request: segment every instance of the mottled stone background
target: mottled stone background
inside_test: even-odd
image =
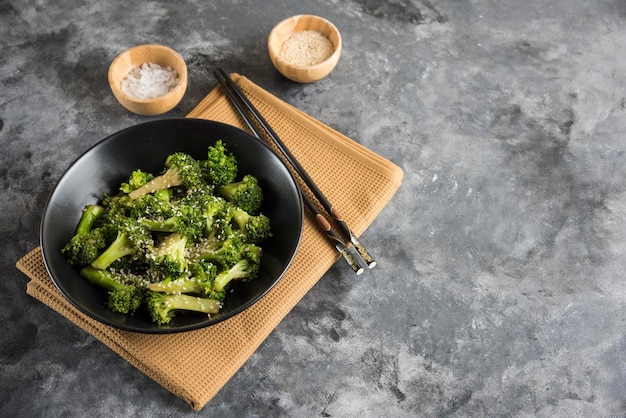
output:
[[[0,296],[0,417],[181,417],[405,417],[424,416],[609,417],[626,416],[626,166],[626,0],[430,1],[311,0],[163,1],[0,0],[0,233],[2,237]],[[38,245],[39,220],[48,195],[67,166],[92,144],[120,129],[151,118],[132,115],[119,106],[107,87],[108,63],[126,47],[149,42],[166,44],[179,51],[188,62],[190,87],[181,104],[165,116],[184,116],[216,85],[211,73],[217,67],[239,72],[280,97],[398,164],[406,172],[402,189],[362,238],[381,262],[376,269],[357,278],[341,262],[332,268],[208,405],[199,414],[68,321],[25,294],[26,278],[13,267],[20,257]],[[331,76],[315,84],[301,85],[287,81],[273,69],[266,52],[266,38],[274,23],[301,12],[329,18],[342,31],[345,52]]]

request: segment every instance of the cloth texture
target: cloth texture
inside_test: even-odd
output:
[[[300,247],[289,269],[272,290],[253,306],[236,316],[212,326],[198,330],[172,334],[146,334],[123,331],[95,321],[78,310],[58,291],[46,270],[40,248],[35,248],[17,262],[18,269],[28,276],[27,293],[51,308],[100,341],[175,395],[183,399],[195,410],[203,408],[237,371],[279,323],[339,258],[339,254],[320,230],[313,219],[307,215]],[[281,100],[244,77],[233,73],[232,77],[277,133],[320,188],[335,205],[357,236],[361,235],[390,201],[402,182],[403,172],[398,166]],[[220,87],[216,87],[189,113],[188,117],[215,120],[244,129],[245,125]],[[220,366],[216,367],[210,358],[221,358]],[[180,357],[181,350],[187,354]]]

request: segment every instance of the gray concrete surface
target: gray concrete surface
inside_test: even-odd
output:
[[[429,1],[312,0],[132,2],[0,0],[0,225],[2,238],[0,296],[0,416],[9,417],[416,417],[620,417],[626,415],[626,53],[626,4],[623,0]],[[152,118],[131,115],[117,104],[107,86],[108,63],[124,48],[147,42],[169,44],[188,60],[190,88],[180,105],[163,117],[185,115],[216,83],[210,72],[218,67],[241,73],[273,93],[400,165],[406,177],[398,194],[363,237],[380,262],[378,267],[357,279],[341,262],[333,267],[282,322],[243,367],[199,414],[95,340],[25,293],[26,278],[14,268],[15,261],[38,244],[39,223],[45,201],[62,172],[82,151],[114,131]],[[332,20],[342,31],[345,52],[329,78],[309,86],[289,82],[274,70],[266,54],[266,38],[273,25],[289,15],[314,13]]]

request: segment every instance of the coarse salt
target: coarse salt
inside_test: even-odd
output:
[[[122,80],[121,87],[122,91],[132,97],[143,100],[148,99],[153,99],[165,95],[170,91],[178,84],[180,80],[176,71],[171,67],[167,66],[163,67],[158,64],[147,62],[138,67],[133,68],[127,76]]]
[[[318,31],[314,30],[303,30],[292,34],[282,44],[279,54],[281,58],[295,65],[304,66],[309,66],[318,64],[328,59],[333,54],[334,50],[332,42],[324,35]]]

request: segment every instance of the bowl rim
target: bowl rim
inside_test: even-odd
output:
[[[309,14],[300,14],[288,17],[280,21],[273,27],[268,36],[268,45],[269,53],[272,59],[291,68],[304,70],[311,69],[316,69],[327,65],[334,60],[338,60],[338,58],[341,53],[343,43],[341,34],[337,27],[332,22],[325,18],[317,15]],[[333,44],[334,51],[328,58],[321,62],[313,65],[298,65],[286,60],[280,56],[280,47],[277,51],[271,42],[272,38],[275,37],[279,27],[285,23],[293,19],[300,19],[304,17],[308,17],[320,20],[329,25],[333,31],[337,34],[337,45]],[[308,29],[301,29],[303,30],[293,31],[290,36],[295,33],[303,31]]]
[[[118,54],[110,63],[107,75],[110,87],[113,91],[115,96],[119,96],[125,98],[123,99],[138,104],[148,104],[165,99],[173,95],[180,94],[180,90],[186,90],[188,81],[188,72],[187,65],[182,55],[172,48],[161,44],[148,43],[134,46],[126,49]],[[116,63],[120,61],[126,54],[130,54],[134,50],[147,47],[165,50],[171,53],[175,58],[181,62],[184,70],[183,74],[179,74],[180,79],[177,85],[172,89],[163,95],[149,99],[143,99],[137,98],[126,93],[122,90],[120,86],[115,83],[113,79],[113,69]]]
[[[117,329],[145,334],[171,334],[196,330],[214,325],[229,319],[243,312],[255,304],[269,293],[283,277],[292,264],[300,248],[304,231],[304,205],[300,188],[294,175],[284,162],[269,145],[237,127],[217,121],[195,118],[162,118],[129,126],[112,133],[89,147],[71,162],[57,180],[48,196],[42,212],[39,228],[39,238],[40,250],[45,268],[48,275],[55,287],[69,303],[88,317],[100,323]],[[202,320],[173,328],[156,326],[149,328],[145,328],[117,323],[90,311],[80,304],[55,277],[51,261],[47,256],[48,249],[45,243],[45,233],[48,220],[50,207],[57,192],[61,187],[64,180],[68,179],[73,168],[78,166],[83,158],[96,150],[114,137],[135,129],[140,129],[145,125],[156,125],[165,123],[197,123],[211,125],[220,125],[246,136],[269,150],[277,159],[287,172],[291,182],[295,185],[299,210],[297,211],[299,228],[297,232],[296,244],[284,267],[280,273],[271,283],[268,287],[235,309],[218,317]]]

